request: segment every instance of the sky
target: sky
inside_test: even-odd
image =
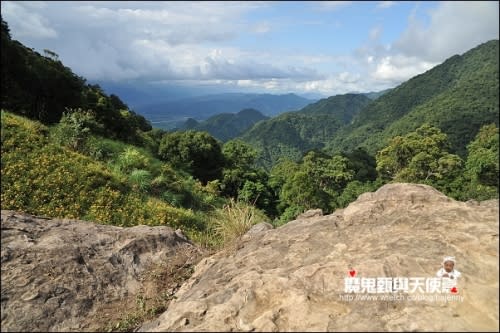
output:
[[[350,92],[369,92],[392,88],[418,74],[422,73],[456,54],[461,54],[486,41],[499,38],[499,1],[472,2],[354,1],[310,1],[302,2],[247,1],[201,2],[157,1],[45,1],[1,1],[2,19],[8,23],[13,38],[43,54],[45,48],[58,54],[61,61],[89,81],[103,81],[141,83],[165,83],[196,87],[209,86],[242,91],[277,93],[316,93],[328,96]]]

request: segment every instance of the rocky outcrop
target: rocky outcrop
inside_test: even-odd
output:
[[[434,331],[474,331],[485,330],[498,331],[499,327],[498,200],[465,203],[452,200],[429,186],[408,184],[389,184],[372,193],[364,194],[346,208],[330,215],[299,219],[273,230],[263,227],[243,237],[236,247],[204,259],[196,266],[195,273],[181,288],[167,310],[158,319],[144,324],[140,331]],[[457,258],[456,268],[463,274],[458,283],[456,293],[419,291],[382,294],[393,298],[365,298],[376,293],[345,293],[346,278],[351,277],[368,280],[372,278],[401,278],[434,277],[443,257],[451,254]]]
[[[106,309],[113,309],[113,304],[123,304],[117,310],[125,312],[128,304],[135,305],[134,295],[142,288],[142,274],[155,264],[162,263],[168,266],[182,255],[183,261],[196,260],[201,252],[179,232],[167,227],[138,226],[130,228],[123,228],[73,220],[47,219],[1,210],[1,323],[2,331],[85,331],[101,329],[110,318],[103,317]]]

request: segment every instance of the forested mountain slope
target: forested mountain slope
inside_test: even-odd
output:
[[[359,146],[365,147],[370,153],[374,153],[386,145],[391,137],[405,134],[414,130],[424,123],[428,123],[439,128],[448,135],[452,151],[463,157],[466,153],[466,146],[478,132],[481,126],[491,123],[498,123],[499,101],[499,40],[490,40],[461,55],[456,55],[430,70],[407,81],[382,96],[365,108],[354,118],[352,123],[335,133],[327,146],[329,152],[349,151]]]
[[[296,112],[289,112],[259,123],[242,135],[242,139],[256,147],[260,151],[259,162],[266,167],[271,167],[282,157],[287,157],[296,160],[309,150],[323,148],[324,144],[334,135],[338,129],[350,122],[355,115],[371,102],[369,98],[361,94],[344,94],[330,97],[309,105]]]
[[[237,113],[223,113],[215,115],[202,122],[197,122],[195,119],[191,118],[186,121],[180,129],[189,129],[208,132],[213,136],[218,139],[225,142],[238,136],[250,128],[259,121],[269,119],[269,118],[257,110],[253,109],[244,109]]]

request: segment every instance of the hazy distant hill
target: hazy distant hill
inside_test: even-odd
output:
[[[243,109],[250,108],[258,110],[267,116],[273,116],[288,111],[298,110],[315,101],[292,94],[277,95],[265,94],[226,93],[224,94],[218,94],[193,97],[136,107],[136,111],[144,116],[152,122],[153,126],[163,128],[171,128],[177,126],[188,118],[193,118],[199,121],[207,119],[214,115],[222,113],[236,113]]]
[[[269,117],[267,117],[260,112],[254,109],[244,109],[235,114],[233,113],[224,113],[215,115],[202,122],[197,122],[194,118],[189,118],[180,129],[192,129],[202,131],[206,131],[216,138],[222,141],[226,141],[236,137],[251,127],[259,121],[269,119]]]
[[[364,146],[372,153],[385,146],[391,137],[411,132],[426,122],[438,127],[447,134],[453,151],[465,157],[466,146],[474,137],[482,125],[494,123],[498,126],[499,116],[499,40],[493,40],[482,44],[462,55],[455,55],[436,67],[403,83],[380,97],[364,109],[353,119],[353,123],[339,130],[328,144],[328,150],[332,152],[349,151],[359,146]]]

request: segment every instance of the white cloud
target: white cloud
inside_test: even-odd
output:
[[[396,55],[394,56],[387,56],[382,58],[376,66],[375,70],[372,74],[372,77],[377,80],[386,81],[394,83],[399,83],[424,72],[438,64],[422,61],[414,57],[408,57],[401,55]]]
[[[460,2],[441,2],[434,11],[430,12],[430,24],[426,26],[414,16],[410,16],[408,28],[394,44],[396,49],[408,56],[415,56],[423,60],[440,62],[453,55],[463,53],[485,41],[499,38],[499,2],[487,1],[480,1]]]
[[[436,8],[428,12],[429,21],[428,25],[416,18],[418,4],[409,16],[408,26],[395,42],[384,45],[379,42],[381,30],[378,26],[369,31],[369,40],[355,51],[355,56],[361,59],[359,65],[364,67],[369,74],[367,79],[379,85],[386,84],[394,86],[428,70],[455,54],[463,53],[483,42],[498,37],[498,3],[490,2],[455,2],[451,3],[439,3]]]
[[[91,80],[132,80],[162,82],[169,81],[177,84],[220,85],[264,90],[272,92],[299,91],[320,92],[327,95],[355,91],[374,91],[392,87],[428,69],[456,53],[461,53],[489,39],[498,38],[498,2],[440,3],[428,14],[428,23],[412,15],[404,32],[394,41],[382,40],[382,30],[385,38],[395,32],[380,19],[367,22],[371,29],[359,36],[347,17],[342,17],[342,23],[330,13],[351,5],[365,11],[366,6],[348,1],[321,1],[304,7],[311,9],[304,16],[286,15],[299,7],[263,2],[135,2],[94,1],[78,2],[25,2],[1,1],[2,16],[9,24],[13,38],[21,40],[25,45],[41,50],[48,48],[59,54],[60,59],[77,73]],[[311,37],[311,41],[290,35],[293,46],[280,41],[280,48],[258,49],[260,39],[274,38],[276,32],[285,32],[291,27],[301,26]],[[336,26],[336,31],[352,34],[352,40],[366,41],[354,51],[340,51],[342,42],[332,35],[325,32],[328,26]],[[385,1],[377,4],[380,9],[392,7],[396,2]],[[263,8],[275,7],[271,11],[253,12]],[[330,48],[322,47],[329,43],[337,46]],[[318,44],[319,51],[314,49],[314,42]],[[258,43],[250,45],[248,38]]]
[[[190,2],[181,4],[173,2],[147,3],[143,6],[139,3],[131,2],[94,2],[52,3],[38,8],[37,14],[31,13],[31,3],[2,2],[2,12],[12,28],[14,38],[24,32],[18,27],[26,21],[32,22],[36,17],[48,27],[52,21],[60,26],[58,40],[51,44],[40,40],[42,31],[47,35],[51,30],[39,28],[31,32],[29,45],[43,45],[42,49],[47,47],[59,54],[61,60],[67,65],[90,80],[223,80],[251,80],[292,78],[300,81],[320,77],[316,70],[296,64],[263,61],[261,55],[225,45],[243,31],[248,30],[242,15],[260,6],[267,6],[267,4],[240,2],[223,3],[215,2]],[[260,22],[255,28],[257,33],[265,33],[271,28],[268,22]],[[40,17],[46,17],[44,22]]]
[[[315,1],[316,7],[316,9],[330,11],[334,11],[339,10],[339,9],[348,5],[352,4],[352,1]]]
[[[397,2],[395,1],[381,1],[377,4],[376,8],[383,9],[389,8],[397,4]]]
[[[45,3],[29,2],[20,3],[12,2],[6,2],[2,4],[2,12],[3,12],[16,17],[23,18],[13,22],[12,30],[15,30],[17,35],[22,37],[24,36],[36,38],[56,38],[58,35],[56,31],[51,27],[47,19],[31,10],[36,9],[46,8]]]

